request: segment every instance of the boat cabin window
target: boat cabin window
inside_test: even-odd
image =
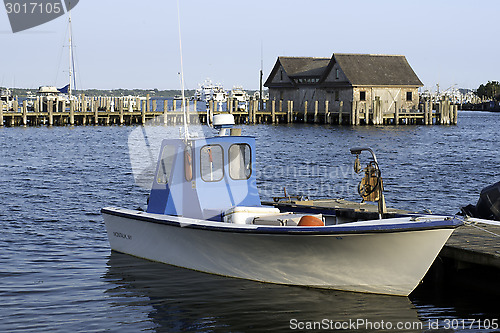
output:
[[[159,166],[156,179],[158,184],[165,184],[169,182],[170,176],[171,171],[175,156],[176,151],[176,147],[171,145],[166,145],[163,149]]]
[[[251,160],[251,150],[249,144],[232,144],[229,149],[229,174],[232,179],[237,180],[244,180],[249,179],[252,171]]]
[[[216,182],[222,179],[224,174],[223,169],[223,148],[219,145],[207,145],[202,147],[200,153],[201,173],[201,177],[203,181],[210,182]]]

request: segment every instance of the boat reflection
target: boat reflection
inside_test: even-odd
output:
[[[290,330],[293,326],[315,321],[330,325],[336,323],[363,320],[374,323],[419,322],[416,309],[407,297],[401,297],[354,293],[301,287],[276,285],[218,276],[148,261],[112,251],[108,264],[108,269],[103,278],[109,286],[106,292],[116,306],[133,308],[135,315],[142,310],[144,315],[158,331],[207,331],[260,332],[265,330],[280,331]]]

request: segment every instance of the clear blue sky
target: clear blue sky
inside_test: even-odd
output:
[[[330,57],[333,52],[346,53],[400,54],[405,56],[426,87],[434,88],[438,82],[442,90],[454,84],[464,88],[475,88],[489,80],[500,80],[498,25],[500,17],[500,1],[425,0],[421,1],[363,0],[352,1],[340,0],[263,0],[241,1],[203,0],[180,0],[183,51],[186,88],[193,89],[206,78],[222,83],[227,90],[238,84],[247,89],[258,89],[262,50],[265,80],[278,56],[301,56]],[[87,89],[141,88],[178,89],[180,65],[179,56],[176,1],[138,0],[81,0],[72,12],[74,39],[77,64],[78,88]],[[42,85],[65,86],[67,79],[67,15],[40,26],[14,35],[11,31],[5,9],[0,8],[0,58],[1,62],[0,85],[35,89]]]

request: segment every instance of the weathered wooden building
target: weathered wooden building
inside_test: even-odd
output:
[[[338,112],[342,104],[344,112],[353,106],[362,110],[370,112],[376,100],[380,100],[381,112],[388,112],[396,110],[414,110],[418,108],[419,99],[418,90],[423,84],[410,66],[405,57],[400,55],[344,54],[333,54],[331,58],[299,57],[278,57],[275,65],[264,85],[269,89],[269,100],[293,101],[294,108],[304,109],[312,107],[312,102],[318,101],[321,108],[328,106],[330,112]]]

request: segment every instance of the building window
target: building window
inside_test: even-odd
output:
[[[336,79],[339,79],[340,77],[340,73],[339,69],[336,69]]]
[[[366,91],[360,91],[360,101],[366,101]]]
[[[283,71],[280,71],[280,80],[283,81]]]
[[[339,101],[339,91],[337,90],[335,90],[335,101]]]
[[[406,100],[408,101],[412,101],[412,92],[410,91],[409,90],[406,94]]]
[[[233,144],[229,149],[229,174],[232,179],[237,180],[244,180],[249,179],[252,171],[251,162],[251,152],[249,144]]]

